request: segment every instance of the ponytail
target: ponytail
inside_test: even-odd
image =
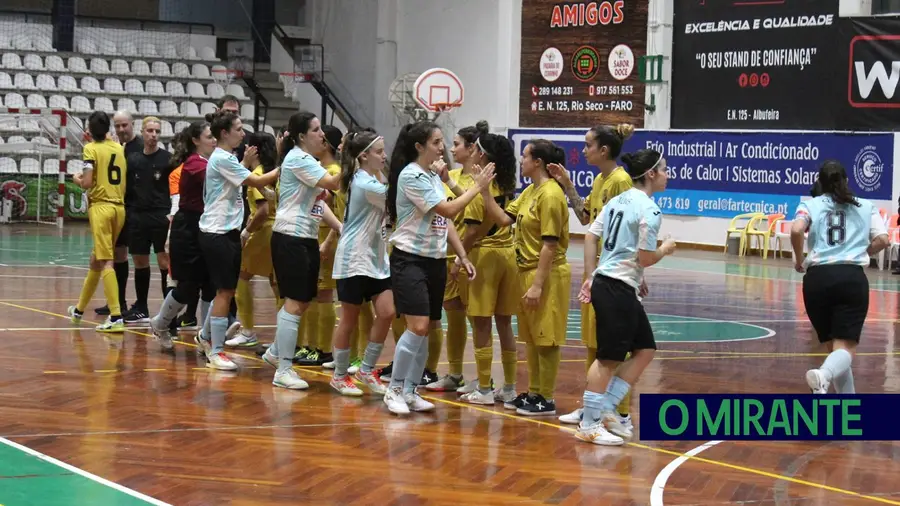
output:
[[[841,163],[835,160],[829,160],[824,162],[819,172],[818,181],[822,194],[829,194],[836,204],[861,206],[849,186],[849,182],[845,169]]]
[[[388,192],[386,204],[392,223],[396,223],[397,218],[396,201],[400,174],[405,167],[417,160],[418,156],[416,144],[426,145],[433,132],[439,128],[436,124],[430,121],[423,121],[405,125],[400,131],[392,153],[388,178]]]
[[[196,152],[196,146],[193,142],[193,139],[199,139],[209,124],[203,121],[198,121],[191,124],[175,135],[172,141],[173,149],[173,154],[170,162],[172,167],[176,167],[184,163],[187,158],[192,154]]]
[[[311,123],[317,116],[310,112],[303,111],[293,114],[289,119],[287,133],[283,141],[283,145],[279,165],[281,164],[286,156],[293,148],[298,146],[298,140],[300,135],[308,132]]]
[[[350,185],[354,176],[359,168],[359,157],[380,137],[373,131],[367,130],[360,132],[352,132],[346,135],[343,140],[343,147],[340,160],[341,168],[341,190],[349,194]]]

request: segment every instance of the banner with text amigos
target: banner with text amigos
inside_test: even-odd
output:
[[[599,122],[601,117],[608,123],[630,123],[641,127],[644,122],[644,86],[638,78],[638,59],[646,55],[648,0],[608,0],[584,2],[553,0],[528,0],[522,3],[519,125],[534,127],[557,127],[590,126]]]
[[[835,108],[837,119],[836,129],[895,131],[900,120],[900,41],[900,17],[843,18],[839,24],[840,30],[841,51],[837,65],[847,77],[843,82],[833,84],[841,92]]]
[[[837,159],[846,167],[852,190],[862,198],[877,200],[891,200],[894,140],[893,134],[777,133],[688,132],[684,131],[638,131],[625,144],[623,152],[646,148],[656,149],[665,155],[669,180],[667,190],[653,197],[664,213],[673,214],[729,218],[744,212],[755,212],[793,214],[802,197],[808,196],[822,162],[828,159]],[[585,130],[558,130],[510,129],[509,135],[519,154],[531,138],[545,138],[559,144],[567,154],[566,167],[581,196],[588,196],[597,168],[587,165],[582,153]],[[529,182],[519,176],[522,186]]]
[[[676,0],[674,15],[671,127],[687,129],[834,129],[833,89],[840,86],[834,75],[841,67],[836,65],[839,0],[778,0],[763,2],[747,0]]]

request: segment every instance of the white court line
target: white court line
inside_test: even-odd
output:
[[[663,498],[664,490],[668,479],[679,466],[694,456],[722,442],[721,440],[707,442],[700,446],[694,448],[675,459],[659,472],[654,481],[651,488],[650,501],[650,506],[664,506]]]
[[[654,269],[661,270],[667,270],[685,272],[696,274],[704,274],[720,276],[729,276],[763,280],[766,281],[770,281],[787,282],[797,284],[802,284],[802,279],[793,279],[771,278],[742,274],[719,272],[715,272],[667,267],[660,267],[654,266]],[[890,289],[871,287],[872,282],[870,280],[870,291],[878,291],[888,293],[898,293],[900,290],[896,289]]]
[[[4,438],[0,438],[0,443],[21,451],[46,462],[93,481],[135,498],[157,506],[173,506],[140,493],[118,484],[97,476],[48,456],[37,451]]]

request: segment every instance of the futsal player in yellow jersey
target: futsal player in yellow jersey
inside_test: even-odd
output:
[[[583,153],[587,163],[599,169],[599,174],[595,177],[590,194],[582,201],[565,170],[551,170],[551,174],[565,189],[569,202],[582,225],[588,225],[593,222],[607,203],[613,198],[633,187],[632,179],[625,169],[616,163],[621,152],[624,141],[631,137],[635,128],[629,124],[620,124],[614,127],[606,126],[597,126],[586,132]],[[591,304],[581,304],[581,339],[586,348],[586,372],[596,358],[597,345],[595,312]],[[619,413],[621,423],[631,426],[630,413],[630,391],[617,408]],[[569,424],[577,424],[581,422],[583,410],[580,408],[572,412],[558,417],[561,422]],[[587,271],[583,276],[590,276]]]
[[[102,280],[110,314],[106,321],[95,328],[102,332],[124,332],[125,328],[118,297],[118,286],[113,266],[115,242],[122,229],[125,218],[124,200],[125,196],[127,167],[124,150],[121,145],[107,138],[111,124],[109,116],[101,111],[96,111],[88,118],[88,130],[93,140],[83,147],[84,168],[82,173],[74,176],[74,182],[87,191],[89,204],[88,214],[93,242],[90,265],[77,305],[68,307],[68,314],[74,323],[82,321],[84,310],[93,296],[98,284]]]
[[[283,304],[274,275],[271,246],[272,228],[274,224],[277,205],[277,197],[270,202],[258,188],[248,187],[247,194],[250,215],[245,228],[241,233],[242,250],[241,267],[235,295],[238,313],[242,329],[236,336],[226,341],[226,347],[256,347],[259,343],[255,330],[254,311],[254,300],[250,280],[255,276],[261,276],[268,279],[276,301],[276,313]],[[250,165],[255,167],[253,174],[261,176],[275,169],[277,164],[276,139],[270,134],[261,131],[248,135],[247,146],[257,148],[255,153],[244,154],[251,158]]]
[[[561,148],[547,140],[535,139],[526,144],[521,163],[523,175],[534,181],[504,210],[495,202],[487,190],[482,192],[487,214],[498,226],[511,226],[515,215],[515,245],[521,296],[517,318],[519,337],[526,343],[529,374],[529,390],[503,406],[525,416],[556,415],[554,395],[560,358],[560,346],[565,343],[570,296],[571,272],[566,256],[569,241],[568,218],[568,207],[563,189],[549,174],[548,166],[552,164],[563,165],[566,153]]]
[[[499,225],[485,215],[484,197],[480,193],[465,209],[466,228],[463,245],[478,274],[475,279],[467,282],[467,315],[472,319],[476,366],[478,373],[477,388],[461,397],[464,401],[475,404],[492,405],[496,402],[511,403],[516,397],[517,347],[511,320],[519,308],[520,290],[512,227]],[[477,164],[483,166],[494,165],[496,178],[490,189],[490,194],[500,207],[505,208],[513,200],[516,187],[516,157],[511,143],[506,137],[485,132],[477,140]],[[504,381],[502,388],[493,390],[491,376],[493,357],[492,318],[495,322],[500,342]]]

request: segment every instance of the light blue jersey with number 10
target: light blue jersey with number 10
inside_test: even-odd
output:
[[[643,279],[644,268],[638,263],[638,255],[640,250],[652,252],[657,250],[657,238],[662,220],[662,214],[659,208],[647,194],[638,189],[632,188],[613,198],[606,205],[589,228],[590,234],[602,239],[600,243],[600,258],[594,276],[598,274],[623,281],[638,290]]]
[[[870,262],[867,250],[873,238],[887,234],[885,224],[877,208],[869,201],[857,198],[859,205],[835,203],[831,196],[827,194],[802,202],[798,207],[795,219],[806,223],[808,232],[807,244],[809,252],[804,263],[806,267],[831,264],[850,264],[868,266]]]

